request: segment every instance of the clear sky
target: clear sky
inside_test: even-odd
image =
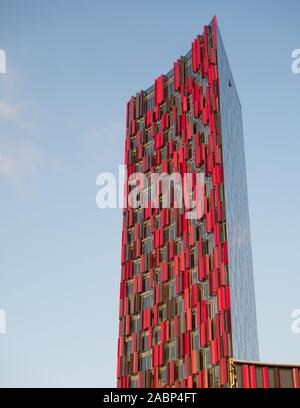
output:
[[[291,312],[300,308],[300,194],[299,173],[300,127],[299,120],[300,76],[291,72],[291,51],[300,47],[300,0],[272,0],[256,1],[212,0],[116,1],[0,0],[0,48],[6,51],[8,73],[0,75],[0,306],[7,314],[7,335],[0,335],[0,386],[115,386],[120,266],[121,210],[98,210],[95,200],[97,191],[96,176],[103,171],[116,172],[123,159],[125,116],[125,104],[128,98],[141,88],[147,88],[159,74],[169,71],[177,57],[187,52],[193,39],[216,13],[243,109],[259,337],[261,360],[300,363],[300,336],[291,332]]]

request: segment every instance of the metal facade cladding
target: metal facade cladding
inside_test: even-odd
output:
[[[232,372],[234,373],[232,386],[238,388],[300,388],[300,366],[296,366],[277,364],[260,363],[247,361],[232,361]]]
[[[198,220],[187,219],[187,209],[170,207],[133,209],[129,206],[123,210],[122,252],[121,259],[122,266],[120,290],[118,355],[117,360],[117,387],[231,387],[232,330],[231,326],[230,269],[227,234],[220,104],[217,25],[215,17],[209,25],[204,27],[204,33],[194,39],[190,53],[176,61],[172,70],[166,75],[158,76],[152,88],[138,93],[127,103],[126,122],[125,162],[129,176],[138,171],[148,175],[152,173],[202,173],[205,181],[204,192],[204,212]],[[126,182],[124,192],[130,191]]]

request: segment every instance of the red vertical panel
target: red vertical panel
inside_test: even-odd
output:
[[[126,316],[125,317],[125,334],[127,337],[130,333],[130,316],[128,315]]]
[[[202,374],[203,376],[203,388],[208,388],[208,369],[204,369],[202,373],[204,374]]]
[[[293,368],[293,380],[294,388],[300,388],[300,382],[299,373],[299,369],[297,368]]]
[[[268,388],[269,386],[268,373],[268,369],[267,367],[263,367],[262,369],[263,377],[263,386],[264,388]]]
[[[181,79],[181,62],[179,58],[174,65],[174,86],[176,92],[180,87]]]
[[[185,375],[187,378],[190,374],[191,370],[191,366],[190,357],[189,355],[185,355],[184,360],[185,371]]]
[[[150,325],[148,333],[148,347],[151,348],[153,344],[152,343],[152,328]]]
[[[139,353],[135,352],[133,354],[133,373],[137,373],[138,371],[138,354]]]
[[[214,365],[217,363],[217,353],[216,344],[216,340],[212,340],[210,344],[210,356],[211,364]]]
[[[154,388],[158,388],[159,386],[159,371],[158,367],[154,367],[153,380],[153,386]]]
[[[191,362],[192,374],[196,374],[198,370],[198,364],[197,360],[198,352],[197,350],[192,350],[191,357]]]
[[[186,312],[186,329],[187,331],[191,331],[192,329],[192,313],[191,309],[188,309]]]
[[[159,364],[160,366],[163,365],[164,361],[163,354],[163,346],[161,343],[159,346]]]
[[[256,378],[255,367],[254,365],[250,365],[249,369],[250,371],[250,380],[251,388],[256,388]]]
[[[217,49],[217,18],[215,15],[212,20],[212,24],[213,38],[213,48],[216,49]]]
[[[227,375],[227,362],[226,358],[223,358],[220,363],[220,383],[221,385],[225,385],[226,384],[228,380]]]
[[[227,265],[228,263],[228,247],[227,242],[226,240],[223,244],[223,254],[224,264]]]
[[[187,388],[193,388],[193,380],[192,376],[188,376],[187,381]]]
[[[203,375],[202,371],[199,371],[198,373],[198,377],[197,388],[203,388]]]
[[[176,315],[174,317],[174,335],[176,338],[179,334],[179,317],[180,316]]]
[[[243,388],[249,388],[249,374],[248,365],[244,365],[246,364],[242,365],[242,372],[243,384]]]
[[[174,383],[175,377],[175,363],[174,361],[170,361],[169,363],[168,361],[168,385],[172,385]]]
[[[205,347],[207,343],[206,340],[206,328],[205,323],[201,323],[200,328],[200,343],[201,347]]]
[[[121,362],[122,358],[120,357],[118,357],[117,360],[117,377],[120,377],[121,371]]]
[[[139,371],[141,372],[138,372],[138,388],[142,388],[143,386],[143,372]]]
[[[225,332],[222,340],[223,342],[223,353],[224,357],[229,357],[228,339],[228,337],[226,333]]]

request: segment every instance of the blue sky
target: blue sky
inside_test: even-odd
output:
[[[231,0],[145,1],[33,1],[0,0],[0,47],[7,52],[7,73],[0,76],[0,307],[5,310],[7,318],[7,335],[0,335],[0,386],[115,386],[115,372],[120,266],[121,210],[101,210],[96,207],[96,176],[103,171],[116,172],[123,159],[125,112],[125,102],[137,90],[148,87],[159,74],[167,72],[179,55],[185,54],[196,34],[201,33],[204,24],[216,13],[243,108],[251,226],[261,361],[300,362],[300,336],[291,332],[291,312],[300,308],[299,238],[300,222],[299,152],[300,148],[299,101],[300,93],[300,76],[291,72],[291,50],[300,47],[299,0],[280,1],[272,0],[244,2]]]

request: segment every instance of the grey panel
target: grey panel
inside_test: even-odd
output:
[[[220,83],[220,95],[221,119],[224,171],[225,198],[229,261],[229,276],[231,291],[231,305],[233,348],[234,359],[258,361],[259,357],[256,314],[254,285],[252,255],[247,190],[247,184],[241,107],[221,37],[218,30],[218,59]]]

